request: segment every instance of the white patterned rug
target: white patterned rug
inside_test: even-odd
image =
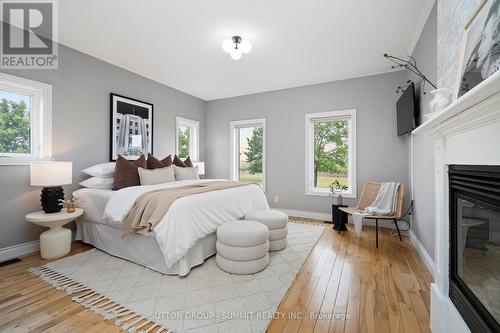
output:
[[[193,269],[187,277],[165,275],[123,259],[115,257],[96,249],[91,250],[53,262],[44,266],[30,270],[59,289],[73,295],[72,299],[100,314],[106,319],[112,319],[118,325],[130,332],[159,332],[163,331],[182,332],[247,332],[256,333],[265,331],[279,305],[300,269],[324,230],[324,226],[289,222],[288,246],[283,250],[270,253],[270,265],[263,271],[250,275],[235,275],[226,273],[219,269],[215,262],[215,255],[208,259],[201,265]]]

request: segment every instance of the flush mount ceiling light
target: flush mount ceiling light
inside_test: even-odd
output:
[[[234,36],[231,38],[225,39],[222,44],[222,47],[225,52],[229,53],[232,59],[237,60],[241,58],[242,54],[246,54],[250,52],[252,48],[251,44],[249,40],[243,39],[239,36]]]

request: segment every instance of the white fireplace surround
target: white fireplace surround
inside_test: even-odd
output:
[[[449,231],[448,170],[449,164],[482,165],[500,165],[500,71],[492,76],[458,99],[441,112],[413,131],[413,134],[431,137],[434,141],[435,206],[435,280],[431,287],[431,328],[434,333],[456,332],[454,333],[471,332],[449,298]]]

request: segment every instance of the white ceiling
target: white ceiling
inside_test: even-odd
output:
[[[434,0],[206,0],[59,0],[60,20],[60,41],[66,45],[154,80],[206,100],[223,98],[385,72],[391,67],[381,55],[386,52],[402,56],[412,49]],[[221,48],[222,40],[236,34],[251,40],[254,50],[235,62]]]

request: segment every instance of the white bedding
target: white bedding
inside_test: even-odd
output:
[[[186,276],[192,268],[203,263],[205,259],[216,253],[216,233],[211,234],[200,240],[190,249],[188,253],[171,267],[167,267],[162,253],[154,236],[150,237],[145,237],[141,234],[134,234],[126,238],[122,238],[123,232],[121,226],[93,222],[79,218],[77,231],[75,239],[91,244],[95,247],[112,255],[128,260],[164,274]]]
[[[111,189],[102,189],[82,188],[73,192],[73,196],[76,200],[77,206],[84,209],[84,214],[83,218],[86,220],[98,223],[106,224],[109,222],[103,219],[104,211],[107,203],[114,193]]]
[[[154,229],[157,242],[164,256],[167,267],[170,267],[187,254],[189,250],[197,241],[214,232],[220,224],[233,220],[243,218],[246,213],[252,210],[269,208],[266,198],[261,188],[253,183],[245,186],[187,196],[176,200],[171,206],[161,221]],[[136,200],[141,194],[161,188],[172,188],[201,182],[216,181],[217,180],[187,180],[164,184],[130,187],[114,192],[105,207],[103,218],[112,223],[118,223],[123,220]]]

